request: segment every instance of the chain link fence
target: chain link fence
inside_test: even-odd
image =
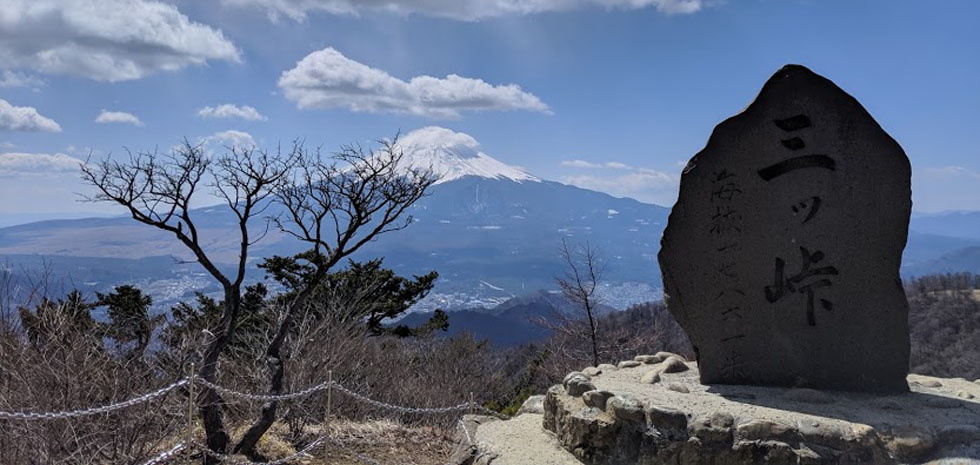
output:
[[[0,411],[0,420],[21,421],[42,421],[74,418],[109,413],[150,402],[184,386],[190,387],[193,393],[193,386],[198,385],[211,389],[225,396],[253,401],[282,401],[302,398],[319,392],[336,390],[358,401],[380,408],[402,414],[440,414],[478,411],[504,419],[508,417],[474,402],[472,398],[468,402],[452,406],[438,407],[412,407],[391,404],[374,399],[354,391],[332,380],[332,374],[329,380],[292,393],[278,394],[247,393],[224,387],[195,376],[192,368],[190,377],[181,379],[160,389],[126,400],[106,405],[69,411],[47,412],[17,411]],[[142,465],[160,465],[189,452],[199,452],[231,465],[283,465],[312,457],[311,452],[322,445],[330,444],[349,454],[365,465],[378,465],[382,464],[351,449],[340,442],[332,440],[327,435],[320,435],[300,450],[288,456],[270,462],[256,462],[217,452],[196,441],[182,442],[148,460]],[[460,419],[459,424],[469,444],[474,442]],[[193,413],[192,396],[188,396],[188,415]],[[189,438],[193,419],[190,415],[187,420]]]

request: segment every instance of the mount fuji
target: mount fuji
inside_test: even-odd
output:
[[[384,265],[405,276],[437,270],[441,275],[431,295],[415,307],[417,311],[491,308],[513,297],[557,289],[553,278],[565,272],[560,250],[563,237],[572,246],[586,242],[598,249],[605,266],[600,294],[604,304],[617,308],[661,298],[660,273],[656,258],[668,208],[545,180],[483,154],[477,141],[469,135],[438,127],[426,127],[408,133],[398,141],[405,165],[431,169],[440,179],[410,210],[415,222],[402,231],[391,233],[366,246],[353,258],[363,260],[384,256]],[[218,292],[217,286],[198,265],[183,263],[192,257],[172,236],[137,223],[128,217],[51,220],[0,228],[0,271],[11,271],[28,289],[40,270],[49,269],[52,296],[75,287],[84,292],[105,291],[124,283],[137,285],[152,295],[161,308],[193,297],[193,292]],[[980,272],[980,212],[950,212],[913,216],[903,260],[903,277],[961,271]],[[236,224],[231,213],[219,206],[199,209],[192,212],[209,254],[216,262],[230,264],[236,260]],[[265,256],[294,254],[303,248],[290,236],[272,231],[251,249],[250,281],[264,278],[254,265]]]
[[[431,169],[439,178],[428,194],[409,210],[415,221],[408,228],[383,236],[360,251],[354,259],[384,258],[384,265],[403,275],[421,274],[435,269],[441,274],[435,289],[417,310],[491,307],[510,298],[543,289],[556,289],[554,278],[565,271],[559,251],[563,237],[571,246],[587,242],[598,249],[605,265],[601,293],[605,304],[619,308],[660,297],[660,273],[656,262],[659,240],[669,212],[667,208],[541,179],[519,168],[501,162],[482,152],[472,136],[438,127],[426,127],[408,133],[398,140],[405,165]],[[194,291],[212,292],[218,289],[197,265],[178,263],[189,255],[171,236],[123,217],[43,221],[0,229],[0,261],[19,269],[37,268],[45,261],[63,281],[83,291],[102,291],[123,283],[139,284],[163,305],[192,297]],[[204,207],[194,212],[209,251],[218,262],[233,263],[235,256],[235,224],[231,214],[220,207]],[[272,232],[251,250],[253,264],[263,257],[296,253],[301,245],[289,236]],[[251,279],[261,279],[261,273],[253,267]]]

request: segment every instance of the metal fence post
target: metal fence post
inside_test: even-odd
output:
[[[196,374],[195,369],[195,365],[192,361],[189,365],[189,374],[188,378],[189,382],[188,387],[189,393],[188,397],[187,414],[187,420],[184,443],[185,456],[188,464],[192,463],[192,447],[191,447],[193,432],[193,424],[195,397],[195,386],[196,382],[195,378]]]
[[[474,396],[472,390],[469,394],[470,412],[470,414],[474,414],[476,410],[476,405],[474,401]]]

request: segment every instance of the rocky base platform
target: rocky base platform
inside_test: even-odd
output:
[[[911,392],[898,395],[880,395],[800,389],[700,384],[696,365],[672,354],[662,353],[612,365],[603,365],[568,374],[562,385],[552,387],[544,398],[532,398],[524,408],[525,413],[505,422],[471,417],[467,421],[471,444],[457,463],[491,465],[526,464],[585,465],[666,464],[883,464],[980,465],[980,381],[908,375]]]

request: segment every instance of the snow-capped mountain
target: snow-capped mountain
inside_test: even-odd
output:
[[[659,297],[659,272],[655,258],[668,209],[542,179],[481,152],[478,142],[469,135],[438,127],[425,127],[404,135],[398,142],[405,165],[431,169],[441,179],[410,211],[415,222],[404,230],[381,237],[358,254],[357,259],[385,257],[385,265],[406,276],[438,270],[441,279],[422,309],[489,307],[510,298],[539,289],[555,289],[554,277],[564,272],[559,250],[563,236],[573,244],[587,241],[600,248],[608,265],[603,289],[609,305],[618,307]],[[64,264],[61,275],[84,276],[84,285],[99,291],[124,281],[153,287],[166,300],[173,300],[208,286],[208,278],[190,265],[177,266],[173,260],[152,258],[172,256],[188,259],[186,250],[169,235],[141,225],[128,218],[94,218],[42,222],[0,229],[0,254],[15,262],[38,263],[36,254],[48,255],[56,266]],[[232,264],[235,258],[234,219],[221,206],[201,209],[197,215],[200,230],[216,260]],[[252,249],[254,264],[262,257],[297,253],[301,245],[286,235],[272,232]],[[96,271],[106,267],[126,271],[123,275]],[[256,269],[253,278],[262,277]]]
[[[415,221],[409,228],[382,237],[362,250],[355,259],[385,258],[384,265],[405,276],[436,270],[441,274],[435,289],[419,310],[491,307],[510,298],[540,289],[555,289],[554,277],[565,272],[559,253],[562,238],[574,245],[587,242],[598,248],[606,266],[601,292],[606,304],[620,309],[630,304],[660,298],[660,273],[656,258],[668,208],[545,180],[483,154],[476,140],[468,135],[437,127],[427,127],[406,134],[398,143],[408,164],[431,169],[442,178],[410,211]],[[218,290],[210,279],[196,264],[179,263],[171,258],[191,259],[184,248],[168,234],[138,224],[126,217],[43,221],[0,229],[0,265],[14,270],[35,269],[48,265],[68,286],[87,291],[103,291],[121,283],[139,284],[163,305],[193,297],[193,292]],[[973,231],[970,215],[943,215],[913,219],[909,241],[905,254],[903,273],[922,274],[932,270],[979,269],[980,236],[948,237],[943,231]],[[234,263],[237,248],[234,217],[219,205],[193,212],[210,255],[218,262]],[[301,252],[301,245],[287,235],[271,232],[251,250],[253,266],[263,257]],[[262,272],[252,267],[251,279],[262,279]],[[957,258],[934,261],[945,253]],[[930,234],[915,232],[919,226]]]
[[[541,182],[538,178],[519,168],[502,163],[479,150],[479,143],[470,135],[435,126],[429,126],[408,133],[398,141],[398,146],[403,152],[403,165],[430,170],[439,177],[437,184],[453,181],[468,176],[473,176],[491,179],[503,179],[519,182]]]

